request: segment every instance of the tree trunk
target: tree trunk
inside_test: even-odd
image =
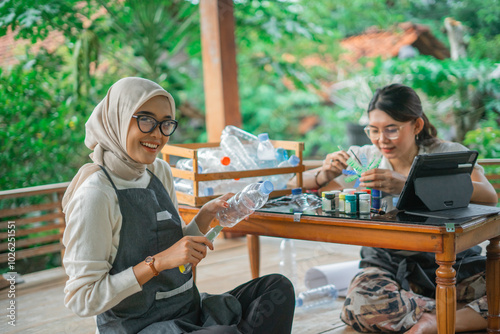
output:
[[[444,22],[450,44],[451,52],[451,59],[456,60],[460,58],[465,58],[467,55],[467,44],[464,40],[464,37],[466,28],[460,22],[453,19],[449,17],[447,17]]]

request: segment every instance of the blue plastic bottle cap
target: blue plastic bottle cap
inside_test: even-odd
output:
[[[376,189],[372,189],[371,193],[372,197],[380,197],[381,195],[381,191]]]
[[[303,300],[301,298],[297,298],[296,301],[296,305],[297,307],[301,307],[303,304]]]
[[[214,195],[214,191],[212,187],[207,187],[205,191],[206,192],[206,196],[212,196]]]
[[[258,135],[258,139],[261,141],[265,141],[270,139],[269,138],[268,133],[262,133]]]
[[[288,159],[289,163],[293,166],[297,166],[299,164],[300,160],[300,158],[295,155],[293,155]]]
[[[260,189],[263,194],[267,194],[271,193],[274,189],[273,183],[269,181],[265,181],[261,184]]]
[[[292,189],[292,195],[298,195],[302,194],[302,188],[296,188]]]

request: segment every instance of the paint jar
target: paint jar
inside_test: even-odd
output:
[[[353,194],[348,194],[346,195],[345,196],[345,213],[348,215],[356,215],[358,210],[357,209],[356,196]]]
[[[339,209],[339,194],[342,192],[339,190],[334,190],[329,192],[335,195],[334,203],[335,205],[335,211],[338,211]],[[333,205],[332,203],[332,207],[333,209]]]
[[[324,210],[325,212],[330,213],[335,212],[336,208],[335,207],[335,194],[330,192],[325,195],[325,196],[327,204],[327,210]]]
[[[371,198],[369,194],[364,193],[359,195],[359,206],[358,206],[360,215],[361,214],[368,214],[370,213],[371,203],[370,198]]]
[[[381,192],[380,190],[372,189],[371,196],[371,204],[372,208],[377,209],[377,210],[381,208]]]
[[[339,199],[339,203],[338,206],[340,214],[341,213],[345,213],[345,197],[347,194],[343,192],[342,192],[338,194]]]
[[[346,188],[341,191],[348,194],[353,194],[357,191],[356,190],[355,188]]]
[[[329,204],[326,198],[326,196],[327,192],[322,192],[322,211],[326,213],[329,208],[328,206]]]

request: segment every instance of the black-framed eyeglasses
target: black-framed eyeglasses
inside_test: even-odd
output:
[[[136,118],[138,127],[141,132],[146,133],[150,133],[154,131],[159,124],[160,126],[160,131],[164,136],[168,136],[172,135],[178,126],[178,122],[175,120],[170,120],[158,121],[154,118],[150,116],[144,115],[134,115],[131,117]]]
[[[373,128],[369,126],[365,126],[364,130],[366,134],[371,140],[375,141],[379,140],[381,132],[383,133],[384,137],[390,140],[394,140],[399,138],[400,129],[406,125],[405,123],[404,125],[398,126],[392,126],[385,128],[381,131],[377,128]]]

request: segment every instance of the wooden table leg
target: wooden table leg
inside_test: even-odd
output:
[[[260,276],[260,243],[259,236],[257,235],[252,235],[248,234],[247,237],[247,244],[249,256],[251,273],[252,274],[252,278],[256,278]]]
[[[488,333],[500,333],[500,260],[500,237],[490,239],[490,243],[486,248],[487,252],[486,275],[486,280],[488,304]]]
[[[436,254],[436,262],[439,266],[436,272],[437,275],[436,280],[437,285],[436,288],[436,305],[438,328],[438,334],[455,334],[456,312],[457,303],[456,300],[456,274],[455,270],[452,266],[455,262],[455,254],[445,253],[443,254]]]

